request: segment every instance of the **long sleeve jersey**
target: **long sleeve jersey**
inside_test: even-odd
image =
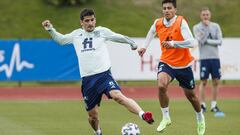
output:
[[[110,69],[111,65],[106,41],[112,41],[114,42],[130,44],[131,46],[135,45],[134,41],[131,40],[127,37],[116,33],[107,28],[99,26],[95,28],[92,32],[88,32],[80,28],[75,30],[72,32],[68,34],[64,35],[58,32],[53,28],[49,31],[50,34],[55,41],[61,45],[66,45],[73,44],[76,53],[78,58],[78,62],[80,70],[80,76],[83,77],[101,73]]]
[[[190,48],[194,47],[195,43],[195,41],[191,32],[191,31],[188,26],[188,25],[184,18],[181,24],[181,33],[184,39],[184,41],[170,41],[173,43],[174,47],[179,48]],[[147,48],[150,44],[150,43],[156,35],[157,34],[156,29],[156,24],[158,20],[157,18],[152,25],[146,37],[146,39],[144,45],[142,47],[147,49]],[[167,27],[169,27],[173,25],[173,24],[176,20],[177,16],[174,16],[171,20],[167,21],[164,17],[163,24]]]
[[[219,47],[222,43],[222,33],[220,27],[217,23],[211,22],[210,23],[208,26],[205,25],[201,22],[193,26],[193,32],[195,37],[198,41],[199,45],[199,52],[200,58],[201,60],[206,59],[219,59],[219,54],[218,45]]]
[[[161,46],[162,53],[160,59],[160,60],[175,69],[185,68],[190,66],[193,59],[190,54],[188,48],[190,48],[194,47],[195,43],[195,41],[190,30],[186,21],[180,16],[175,16],[170,20],[168,21],[164,18],[160,18],[155,20],[148,33],[146,37],[145,43],[142,47],[147,49],[147,48],[150,44],[151,40],[158,34],[160,42],[161,45],[162,41],[161,40],[167,41],[162,37],[168,35],[173,36],[173,34],[175,34],[174,38],[169,39],[170,43],[174,48],[175,49],[166,49]]]

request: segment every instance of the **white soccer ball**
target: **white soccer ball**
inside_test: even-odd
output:
[[[122,135],[140,135],[140,130],[138,126],[139,125],[137,125],[133,123],[128,123],[124,125],[121,130]]]

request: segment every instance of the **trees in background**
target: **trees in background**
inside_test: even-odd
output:
[[[57,6],[71,6],[78,5],[82,5],[92,0],[45,0],[46,2],[52,5]]]

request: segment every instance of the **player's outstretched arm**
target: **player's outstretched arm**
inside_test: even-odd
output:
[[[49,20],[45,20],[42,22],[42,26],[46,29],[45,30],[49,31],[53,29],[53,26]]]
[[[43,26],[45,30],[47,30],[53,39],[54,40],[61,45],[65,45],[73,43],[72,42],[72,37],[71,33],[69,34],[64,35],[56,31],[53,27],[53,26],[49,20],[45,20],[42,22],[42,26]]]
[[[136,44],[133,40],[126,36],[119,34],[112,34],[114,35],[110,35],[106,37],[105,38],[105,39],[113,42],[122,43],[129,44],[130,45],[132,50],[136,50],[137,49],[137,45]]]

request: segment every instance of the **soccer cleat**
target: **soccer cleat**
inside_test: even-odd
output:
[[[143,120],[150,124],[152,124],[154,121],[153,117],[151,112],[145,112],[142,116]]]
[[[102,135],[102,133],[101,128],[99,129],[93,133],[95,134],[93,135]]]
[[[212,111],[210,112],[221,112],[219,108],[216,106],[210,110]]]
[[[171,119],[169,118],[163,118],[158,127],[157,126],[157,131],[160,132],[162,132],[165,128],[171,124]]]
[[[202,122],[198,122],[197,125],[197,129],[198,135],[204,135],[205,131],[205,121],[203,120]]]
[[[206,112],[207,109],[202,103],[201,108],[203,112]]]
[[[96,133],[98,132],[94,133],[94,135],[102,135],[102,133]]]

